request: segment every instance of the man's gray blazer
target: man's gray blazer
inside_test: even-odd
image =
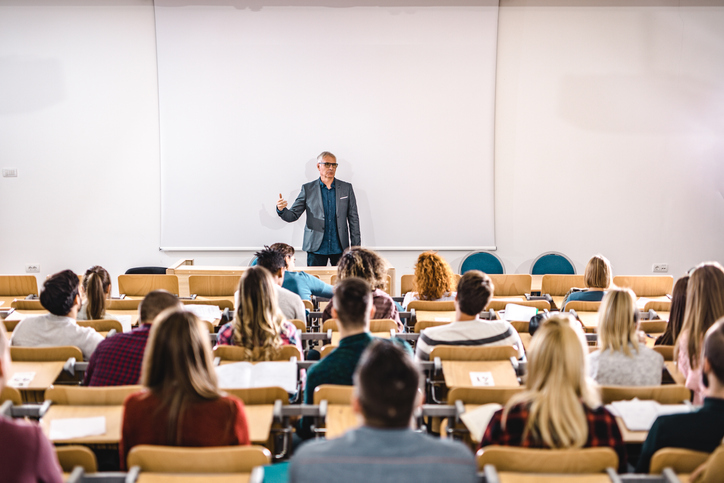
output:
[[[303,185],[299,195],[289,209],[285,208],[278,214],[284,221],[294,222],[306,211],[306,223],[304,231],[303,251],[314,253],[321,247],[324,235],[325,221],[321,189],[318,178],[314,180]],[[351,184],[335,178],[336,204],[336,223],[341,245],[343,250],[350,246],[361,246],[360,234],[359,219],[355,195]]]

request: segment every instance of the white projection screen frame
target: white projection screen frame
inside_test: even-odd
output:
[[[386,2],[315,0],[268,2],[245,0],[155,0],[159,90],[161,171],[161,249],[168,251],[243,251],[280,241],[301,247],[306,214],[290,225],[277,216],[274,205],[281,194],[292,205],[303,183],[318,178],[316,155],[329,150],[338,157],[338,178],[353,183],[360,217],[362,245],[379,250],[453,250],[494,249],[494,110],[498,1],[405,0]]]

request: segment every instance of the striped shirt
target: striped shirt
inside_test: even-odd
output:
[[[524,358],[524,348],[519,335],[509,322],[502,320],[484,320],[477,319],[470,321],[457,321],[449,324],[428,328],[422,331],[416,345],[416,358],[425,361],[429,360],[430,353],[435,346],[443,345],[472,347],[479,346],[498,346],[511,345],[517,347],[519,358]]]

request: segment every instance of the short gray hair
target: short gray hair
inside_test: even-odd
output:
[[[332,154],[333,153],[327,151],[323,151],[317,158],[317,160],[318,164],[322,163],[324,158],[327,157],[331,157],[336,163],[336,156]]]

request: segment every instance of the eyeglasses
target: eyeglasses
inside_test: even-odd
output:
[[[318,163],[321,165],[325,167],[326,168],[331,168],[335,169],[338,167],[338,163],[328,163],[324,162],[326,163]]]

